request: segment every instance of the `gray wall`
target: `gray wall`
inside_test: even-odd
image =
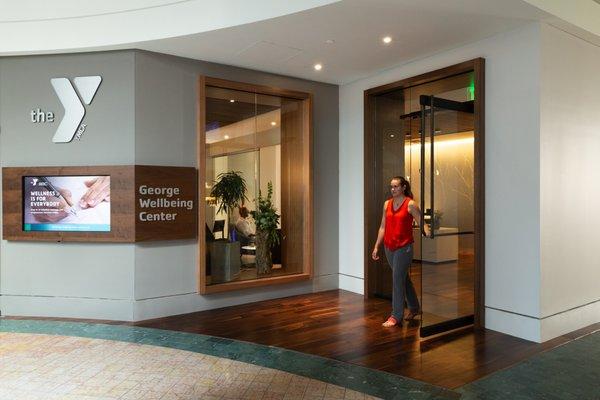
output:
[[[134,54],[129,51],[92,54],[6,58],[0,59],[0,161],[2,166],[105,165],[114,164],[132,164],[134,160]],[[0,254],[0,309],[3,315],[29,315],[126,319],[133,317],[133,277],[134,249],[133,245],[107,244],[8,242],[3,239]],[[65,144],[54,144],[51,140],[64,113],[63,109],[50,84],[50,79],[56,77],[72,77],[101,74],[103,81],[84,119],[87,129],[80,140]],[[30,123],[30,109],[39,108],[56,113],[56,122],[44,124]]]
[[[196,166],[196,136],[198,75],[201,75],[314,93],[314,140],[313,147],[314,161],[315,249],[314,264],[315,278],[312,282],[249,290],[237,293],[197,296],[197,246],[196,242],[172,243],[167,246],[161,243],[136,245],[135,281],[136,319],[145,319],[165,315],[218,307],[318,290],[337,288],[338,276],[337,232],[338,222],[338,86],[268,74],[261,72],[136,50],[136,164],[184,165]]]
[[[4,315],[30,315],[137,320],[182,313],[319,290],[337,288],[338,278],[338,86],[319,83],[226,66],[140,51],[121,51],[83,54],[0,58],[0,159],[2,166],[141,164],[196,166],[197,79],[199,74],[233,80],[310,92],[314,93],[314,168],[315,252],[314,263],[315,279],[311,282],[206,296],[197,295],[197,245],[195,241],[165,242],[146,244],[99,244],[2,242],[0,264],[0,309]],[[81,141],[55,145],[50,141],[64,112],[50,84],[50,78],[80,76],[101,74],[103,82],[83,121],[88,125]],[[55,124],[34,124],[29,121],[29,111],[37,107],[57,113]]]

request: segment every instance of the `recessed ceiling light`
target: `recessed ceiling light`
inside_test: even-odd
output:
[[[272,121],[271,124],[271,126],[276,126],[276,122],[274,121]]]
[[[322,65],[319,63],[318,63],[314,65],[314,69],[318,71],[320,71],[322,69]]]
[[[392,42],[392,38],[390,36],[386,36],[382,38],[383,43],[388,44]]]
[[[229,139],[229,135],[224,135],[224,139]]]
[[[234,99],[230,99],[229,101],[230,103],[234,103],[236,101]]]
[[[396,136],[393,134],[388,135],[391,137],[389,138],[393,138]]]

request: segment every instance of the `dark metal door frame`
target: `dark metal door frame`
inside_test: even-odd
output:
[[[366,90],[364,94],[364,216],[364,292],[366,297],[372,297],[374,292],[374,280],[369,276],[375,276],[376,266],[370,258],[370,249],[373,243],[381,217],[381,205],[376,203],[374,194],[378,188],[377,150],[375,132],[375,96],[401,89],[410,87],[443,79],[468,72],[474,72],[475,98],[471,105],[464,105],[464,107],[472,107],[474,114],[474,147],[475,222],[475,276],[474,288],[475,294],[475,313],[473,317],[474,328],[483,328],[485,319],[484,289],[485,277],[485,236],[485,215],[484,211],[485,175],[484,151],[485,147],[485,84],[485,59],[478,58],[413,77]],[[444,101],[443,99],[434,100],[434,105],[443,105],[437,101]]]

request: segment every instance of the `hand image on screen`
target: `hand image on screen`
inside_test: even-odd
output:
[[[94,207],[104,201],[106,202],[110,202],[110,176],[102,176],[89,180],[85,181],[85,184],[88,188],[87,192],[82,196],[79,202],[79,206],[83,209]]]
[[[42,213],[37,213],[33,215],[34,219],[40,222],[44,222],[55,223],[65,218],[70,214],[66,210],[70,209],[70,205],[66,202],[73,204],[71,191],[67,189],[57,188],[63,198],[53,197],[49,197],[48,200],[50,202],[59,202],[59,207],[55,210],[50,211]]]

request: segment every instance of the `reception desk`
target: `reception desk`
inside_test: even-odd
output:
[[[449,234],[458,233],[458,228],[442,227],[434,231],[436,235],[441,234],[444,236],[436,236],[432,239],[428,238],[424,238],[421,234],[420,228],[413,228],[414,244],[414,259],[432,263],[439,263],[456,261],[458,258],[458,235],[447,235]]]

